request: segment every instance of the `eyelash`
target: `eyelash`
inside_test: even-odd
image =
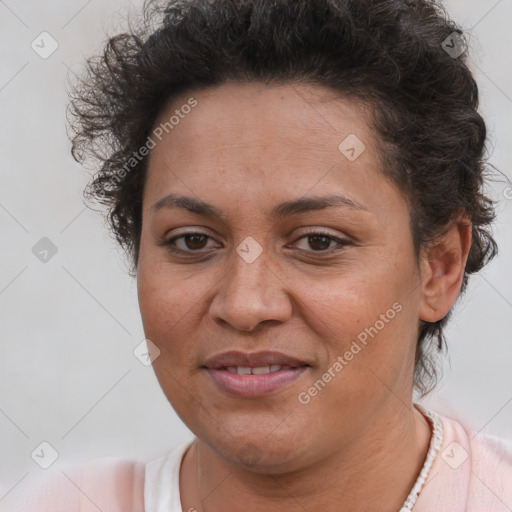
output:
[[[297,241],[314,236],[322,236],[338,243],[338,247],[331,248],[317,251],[299,249],[299,252],[320,255],[328,255],[345,249],[346,246],[353,245],[347,240],[341,239],[321,230],[317,230],[303,234],[296,241]],[[163,241],[160,245],[164,245],[169,252],[185,255],[196,254],[201,254],[201,249],[196,251],[192,250],[184,250],[180,249],[175,246],[175,241],[179,239],[189,237],[195,235],[201,235],[211,239],[213,238],[205,233],[199,232],[186,232],[167,240]]]

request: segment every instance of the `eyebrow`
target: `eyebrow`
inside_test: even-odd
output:
[[[355,210],[369,211],[367,207],[352,199],[341,195],[329,195],[325,196],[311,196],[283,202],[273,207],[270,214],[274,218],[281,219],[296,214],[325,209],[331,207],[344,207]],[[216,207],[197,198],[180,195],[170,194],[158,200],[151,208],[151,212],[155,212],[163,208],[169,208],[176,207],[184,209],[192,213],[208,217],[214,217],[226,221],[226,217],[221,210]]]

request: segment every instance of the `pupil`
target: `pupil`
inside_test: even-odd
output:
[[[322,235],[313,235],[309,237],[309,242],[311,247],[316,250],[324,250],[328,248],[330,243],[330,241],[329,237]],[[320,239],[320,247],[317,246],[315,249],[315,243],[319,241]],[[311,243],[313,242],[310,241],[315,240],[316,242]]]
[[[199,249],[203,247],[204,243],[202,244],[200,243],[205,241],[206,236],[201,234],[197,234],[195,235],[189,235],[185,238],[187,247],[190,249]],[[189,242],[192,240],[192,243]]]
[[[308,237],[310,245],[314,250],[324,250],[329,248],[330,242],[330,238],[326,236],[322,235],[313,235]],[[190,249],[200,249],[204,247],[204,243],[207,235],[197,234],[195,235],[189,235],[185,238],[187,247]]]

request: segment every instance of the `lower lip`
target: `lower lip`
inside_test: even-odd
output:
[[[271,394],[281,390],[295,381],[309,368],[306,366],[255,375],[241,375],[229,372],[227,370],[207,369],[208,373],[219,388],[228,394],[240,397],[258,397]]]

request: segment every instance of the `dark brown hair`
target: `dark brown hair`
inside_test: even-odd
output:
[[[112,232],[130,257],[132,274],[136,274],[141,228],[142,197],[147,159],[137,152],[145,145],[162,107],[183,92],[219,85],[228,80],[274,82],[306,82],[323,86],[372,106],[374,127],[381,138],[384,173],[403,191],[411,206],[411,228],[417,254],[443,233],[450,221],[462,215],[472,221],[472,242],[460,294],[465,290],[469,274],[479,271],[498,251],[489,227],[495,215],[493,203],[484,193],[486,126],[478,111],[478,89],[467,62],[462,33],[438,2],[431,0],[172,0],[145,2],[140,26],[109,39],[102,55],[88,59],[87,70],[73,91],[70,109],[73,133],[72,152],[76,160],[84,163],[91,157],[99,169],[84,194],[107,207]],[[443,329],[452,312],[436,323],[419,322],[414,386],[424,395],[436,384],[436,351],[428,347],[433,343],[440,353],[445,345]]]

